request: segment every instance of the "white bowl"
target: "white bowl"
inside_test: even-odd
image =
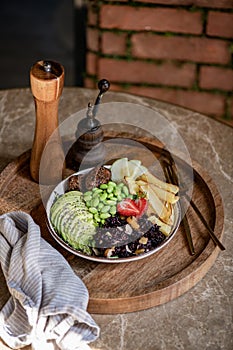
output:
[[[61,236],[56,233],[50,220],[50,210],[53,204],[57,197],[63,194],[67,191],[68,187],[68,181],[69,177],[59,183],[52,192],[47,202],[46,208],[47,220],[47,225],[50,233],[55,240],[65,249],[71,253],[79,257],[89,260],[97,262],[110,263],[115,263],[130,262],[145,258],[157,252],[166,246],[174,237],[178,229],[180,223],[181,217],[181,212],[179,202],[174,205],[174,221],[170,235],[166,237],[164,241],[154,249],[144,253],[133,256],[122,258],[110,258],[100,257],[93,255],[87,255],[75,249],[63,240]],[[80,172],[75,173],[69,176],[84,174],[92,169],[87,169]]]

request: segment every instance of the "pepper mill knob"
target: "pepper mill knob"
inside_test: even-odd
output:
[[[93,110],[93,116],[95,117],[97,113],[99,104],[100,104],[102,98],[104,93],[108,91],[110,87],[110,85],[109,81],[105,79],[101,79],[98,83],[98,87],[100,91],[96,99]]]
[[[48,153],[47,162],[43,163],[44,173],[44,180],[48,183],[56,183],[56,181],[61,180],[60,175],[60,168],[63,168],[64,164],[64,155],[61,143],[58,125],[58,107],[64,84],[64,69],[62,65],[56,62],[50,61],[37,61],[32,67],[30,71],[30,76],[31,90],[34,98],[36,115],[36,124],[32,149],[30,163],[30,172],[33,179],[37,182],[41,181],[40,171],[41,159],[46,147]],[[46,160],[46,156],[42,158]]]

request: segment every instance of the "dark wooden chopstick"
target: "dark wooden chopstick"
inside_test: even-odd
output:
[[[194,210],[201,221],[208,231],[208,232],[210,236],[214,242],[221,250],[225,250],[226,249],[223,245],[219,240],[212,229],[211,228],[207,222],[198,208],[193,201],[188,195],[187,193],[183,193],[184,196],[190,204],[191,206]]]

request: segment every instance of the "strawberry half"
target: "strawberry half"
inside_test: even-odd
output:
[[[139,198],[135,200],[135,203],[139,211],[139,215],[138,213],[137,217],[141,217],[146,211],[148,207],[148,201],[144,198]]]
[[[136,204],[134,200],[129,198],[126,198],[117,204],[117,210],[120,215],[127,216],[136,216],[140,215],[140,213],[139,209]]]

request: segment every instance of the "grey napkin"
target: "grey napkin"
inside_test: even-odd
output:
[[[99,328],[87,311],[86,312],[89,297],[87,289],[82,281],[75,274],[63,256],[45,241],[40,234],[40,228],[35,223],[30,215],[20,211],[5,214],[0,217],[0,262],[11,297],[0,311],[0,336],[9,347],[16,349],[31,344],[33,350],[53,350],[57,349],[68,350],[86,350],[91,348],[87,345],[99,336]]]

